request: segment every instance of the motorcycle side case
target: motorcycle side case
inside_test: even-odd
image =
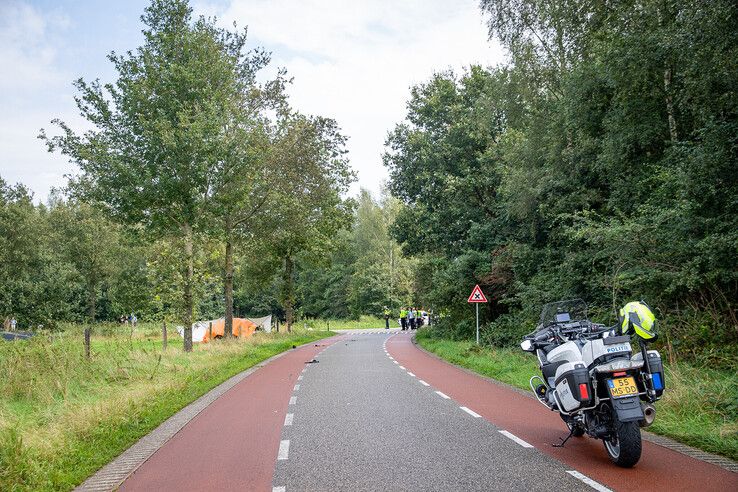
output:
[[[663,363],[659,352],[655,350],[647,350],[648,362],[652,375],[652,379],[656,396],[658,397],[662,396],[665,386],[665,379]],[[631,357],[633,361],[642,361],[642,356],[640,352]],[[643,371],[646,370],[644,365]]]
[[[557,398],[566,412],[570,412],[586,405],[589,405],[593,396],[590,384],[589,372],[583,362],[570,362],[560,365],[556,372],[555,385]],[[588,398],[583,399],[579,389],[581,384],[587,384],[587,394]]]

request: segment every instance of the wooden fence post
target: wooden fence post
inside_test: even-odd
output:
[[[167,336],[167,331],[166,320],[163,321],[162,332],[162,350],[166,350],[167,348],[167,341],[168,343]]]
[[[212,343],[213,340],[212,327],[212,322],[213,321],[209,322],[209,339]]]
[[[88,359],[90,358],[90,335],[91,329],[89,328],[85,328],[84,331],[84,340],[85,358]]]

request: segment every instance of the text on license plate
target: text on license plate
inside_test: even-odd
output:
[[[638,394],[638,389],[633,377],[622,377],[624,378],[608,379],[607,382],[610,392],[613,398],[619,398],[636,395]]]

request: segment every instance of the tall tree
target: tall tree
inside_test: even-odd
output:
[[[183,303],[181,319],[185,329],[184,346],[186,351],[192,350],[193,286],[196,233],[204,228],[203,220],[213,197],[215,171],[221,163],[222,136],[232,113],[234,95],[240,90],[238,64],[232,51],[239,41],[215,26],[214,21],[201,18],[191,23],[191,9],[185,0],[153,0],[142,17],[145,43],[135,51],[120,55],[112,53],[108,56],[117,71],[116,83],[101,85],[98,80],[89,83],[80,78],[74,83],[79,93],[75,100],[82,115],[94,128],[80,136],[61,120],[53,121],[63,130],[61,135],[46,139],[50,151],[58,150],[78,164],[82,172],[75,184],[80,195],[101,205],[114,217],[128,223],[140,223],[157,236],[180,237],[183,250]]]
[[[282,266],[282,289],[280,297],[285,313],[287,327],[290,331],[294,318],[294,310],[296,299],[295,278],[297,258],[316,259],[325,257],[333,248],[337,232],[349,224],[351,218],[352,202],[343,200],[342,196],[355,176],[346,159],[345,137],[340,133],[335,121],[320,117],[308,117],[298,114],[293,114],[282,122],[276,136],[274,160],[279,162],[277,167],[282,175],[282,182],[286,185],[273,203],[273,226],[269,239],[272,255],[280,259]]]
[[[85,203],[68,203],[58,200],[52,204],[49,213],[49,222],[53,243],[66,261],[73,265],[84,281],[87,301],[87,319],[93,324],[96,319],[96,311],[100,286],[109,281],[115,272],[121,239],[120,228],[106,219],[100,211]]]

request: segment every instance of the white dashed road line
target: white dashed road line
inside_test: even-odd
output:
[[[419,380],[420,383],[425,386],[430,386],[429,383],[428,383],[423,380]]]
[[[272,488],[272,492],[286,492],[286,487],[282,486],[278,486],[280,487],[274,487]]]
[[[293,405],[296,404],[297,397],[293,396],[294,397],[291,397],[289,401],[289,405]]]
[[[450,399],[450,397],[440,391],[435,391],[435,393],[439,395],[441,397],[445,399]]]
[[[393,360],[394,365],[395,364],[400,364],[395,360]]]
[[[284,426],[291,426],[293,423],[294,418],[294,414],[290,413],[287,413],[285,419]]]
[[[278,455],[278,460],[287,460],[289,455],[289,451],[290,441],[288,440],[282,440],[280,443]]]
[[[519,438],[513,434],[509,432],[504,430],[500,430],[499,432],[523,447],[528,448],[534,448],[534,446]]]
[[[400,365],[399,368],[403,370],[407,369],[403,366],[401,365]]]
[[[406,373],[412,377],[416,377],[415,374],[411,373],[413,372],[407,371],[408,372]]]
[[[593,480],[577,471],[573,470],[568,470],[567,473],[580,480],[594,489],[600,492],[612,492],[611,490],[599,483]]]
[[[300,388],[300,384],[296,384],[294,387],[294,391],[298,391]]]
[[[303,379],[303,375],[301,375],[296,379],[299,381],[301,381]]]
[[[480,415],[466,407],[462,406],[459,408],[461,409],[470,415],[476,418],[480,418],[482,416]]]

